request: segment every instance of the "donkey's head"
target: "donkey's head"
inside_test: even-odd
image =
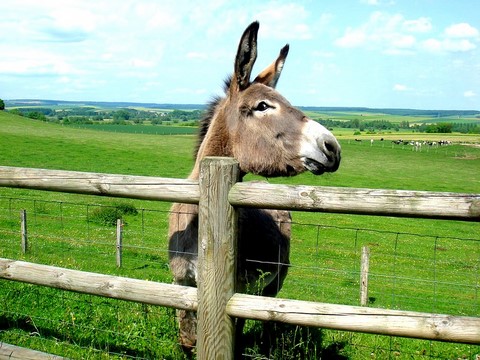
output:
[[[250,80],[251,72],[257,56],[257,35],[260,23],[254,22],[245,31],[240,41],[236,57],[233,76],[227,82],[226,97],[217,101],[208,117],[207,125],[203,125],[203,136],[198,151],[198,158],[205,156],[232,156],[239,161],[240,168],[243,172],[258,174],[265,176],[280,176],[295,175],[307,170],[317,175],[335,171],[339,168],[341,147],[330,131],[295,108],[274,88],[280,76],[289,48],[288,44],[282,48],[277,59],[252,81]]]

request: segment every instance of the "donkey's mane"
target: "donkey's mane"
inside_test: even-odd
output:
[[[194,160],[197,158],[198,152],[201,145],[209,129],[210,124],[213,117],[216,111],[216,108],[223,99],[223,97],[219,96],[214,96],[208,104],[207,108],[204,113],[200,121],[199,128],[197,143],[194,153]],[[230,86],[231,80],[231,76],[228,76],[224,81],[224,90],[226,94]]]

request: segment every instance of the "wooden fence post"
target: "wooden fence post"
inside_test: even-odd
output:
[[[200,188],[199,215],[199,224],[198,279],[198,312],[197,341],[197,358],[201,360],[224,359],[234,359],[234,343],[235,333],[234,320],[226,313],[226,306],[235,289],[237,222],[237,211],[228,203],[228,194],[230,189],[239,178],[238,162],[231,158],[219,158],[207,157],[202,162],[199,182]]]
[[[26,210],[22,210],[20,215],[21,217],[21,241],[22,253],[24,254],[27,252],[28,248],[28,241],[27,222],[27,214]]]
[[[123,224],[121,219],[117,219],[116,234],[116,263],[118,268],[121,268],[122,264],[122,252],[123,232]]]
[[[369,262],[370,252],[368,246],[362,246],[361,259],[360,282],[360,303],[362,307],[368,305],[368,282]]]

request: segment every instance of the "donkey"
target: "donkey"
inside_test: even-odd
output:
[[[317,175],[336,171],[340,165],[341,149],[335,137],[324,127],[292,106],[275,88],[289,50],[288,44],[282,48],[276,60],[250,82],[250,76],[257,54],[257,37],[259,22],[252,22],[244,32],[239,43],[232,76],[225,81],[225,96],[214,99],[201,122],[199,138],[195,154],[196,162],[188,179],[198,179],[200,161],[207,156],[233,157],[238,161],[241,174],[252,173],[267,177],[292,176],[308,170]],[[237,292],[252,291],[252,284],[260,295],[275,296],[281,288],[288,271],[290,243],[290,213],[286,211],[253,209],[239,209],[237,276]],[[172,206],[169,221],[169,257],[175,283],[188,286],[197,286],[197,271],[198,205],[176,203]],[[177,314],[179,322],[181,346],[191,349],[196,343],[196,316],[194,312],[179,310]]]

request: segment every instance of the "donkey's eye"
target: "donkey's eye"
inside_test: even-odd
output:
[[[262,112],[267,110],[268,109],[272,107],[266,103],[267,102],[262,101],[257,104],[257,106],[253,109],[256,111],[262,111]]]

